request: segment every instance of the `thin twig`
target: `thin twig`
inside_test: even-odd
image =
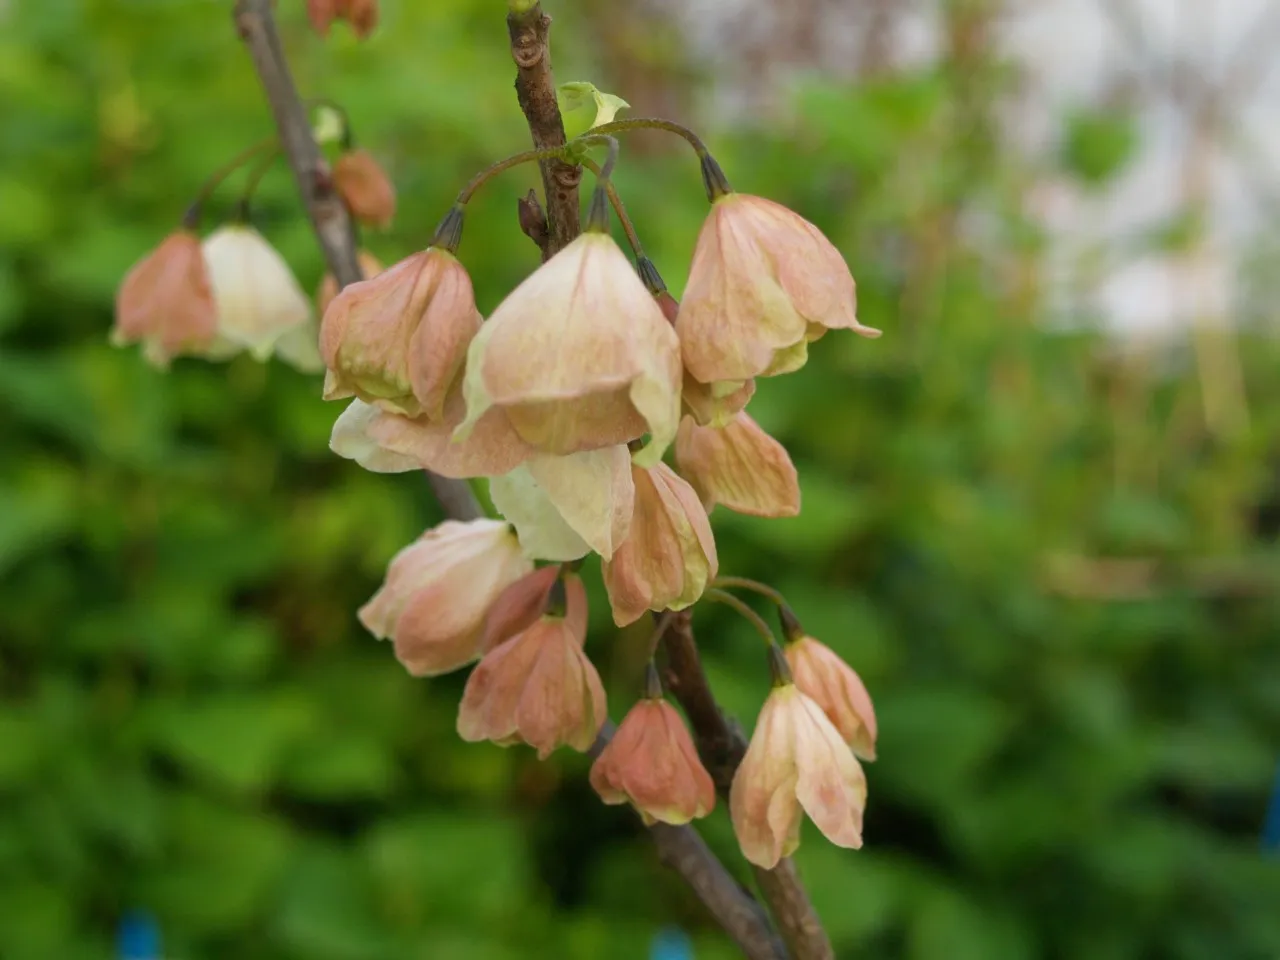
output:
[[[308,118],[285,60],[272,13],[272,0],[238,0],[234,13],[236,25],[251,54],[273,110],[285,152],[333,276],[343,285],[361,280],[350,216],[334,192],[328,170],[313,139]],[[786,955],[770,930],[768,919],[753,897],[736,882],[694,829],[657,824],[649,828],[662,862],[678,872],[750,960],[785,960]],[[467,482],[427,474],[445,513],[456,519],[471,519],[484,515]],[[612,728],[601,732],[600,749],[612,732]],[[577,233],[575,186],[575,215],[570,226]]]
[[[722,796],[727,797],[736,771],[746,750],[746,741],[740,729],[726,717],[714,698],[700,661],[689,612],[685,611],[673,618],[662,643],[667,655],[663,673],[664,684],[684,708],[702,759]],[[753,868],[759,887],[794,960],[835,960],[834,950],[791,859],[785,858],[772,870]]]

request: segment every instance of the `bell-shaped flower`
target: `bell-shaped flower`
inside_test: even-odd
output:
[[[198,236],[183,228],[166,237],[159,246],[133,266],[122,282],[116,296],[114,324],[111,339],[117,345],[141,342],[146,360],[164,368],[173,357],[184,354],[205,354],[217,337],[217,314]]]
[[[785,448],[744,412],[740,412],[721,428],[698,426],[691,417],[683,418],[675,445],[677,469],[697,492],[708,512],[718,503],[738,513],[764,517],[788,517],[798,515],[800,508],[800,493],[797,472]]]
[[[745,858],[764,869],[773,869],[782,857],[791,855],[799,845],[802,816],[806,813],[830,841],[842,847],[859,849],[867,785],[861,766],[822,709],[792,683],[774,687],[760,713],[752,739],[732,783],[730,793],[731,818]]]
[[[324,399],[357,397],[393,413],[441,419],[450,388],[462,370],[469,344],[483,322],[475,303],[473,287],[465,269],[452,254],[442,248],[432,247],[409,257],[372,278],[347,286],[332,300],[321,322],[321,352],[329,371],[324,390]]]
[[[641,463],[655,463],[674,437],[680,414],[680,362],[677,335],[621,250],[607,234],[589,231],[580,236],[520,284],[498,307],[473,341],[467,363],[466,389],[468,420],[461,432],[493,406],[502,407],[521,436],[543,453],[566,455],[629,442],[649,433],[651,442],[635,456]]]
[[[562,457],[540,454],[503,476],[495,476],[490,483],[490,494],[495,507],[515,528],[527,555],[538,559],[562,561],[576,560],[594,551],[606,559],[612,557],[630,530],[635,492],[632,461],[626,447],[619,445]],[[473,434],[463,443],[472,442]]]
[[[635,497],[628,535],[601,567],[616,625],[624,626],[635,621],[647,610],[681,610],[696,602],[718,570],[717,552],[708,517],[694,489],[663,463],[648,469],[634,465],[632,469]]]
[[[807,360],[807,344],[831,329],[849,329],[871,338],[880,333],[857,322],[854,279],[840,254],[815,226],[787,208],[766,199],[730,192],[716,199],[700,233],[676,323],[686,367],[695,379],[723,394],[753,377],[777,375],[798,369]]]
[[[631,803],[646,823],[661,822],[678,825],[707,815],[715,806],[715,786],[698,755],[688,731],[676,710],[659,695],[646,697],[633,706],[590,769],[590,783],[606,804]]]
[[[379,0],[307,0],[307,11],[314,28],[322,36],[327,36],[331,22],[335,19],[346,19],[360,39],[365,39],[376,26],[379,14]]]
[[[874,708],[869,694],[859,675],[830,648],[808,635],[800,634],[785,643],[784,652],[797,688],[819,706],[858,758],[870,761],[875,759],[877,729]]]
[[[219,337],[238,347],[246,348],[257,359],[266,359],[272,352],[276,342],[288,332],[306,324],[311,316],[309,302],[285,260],[257,231],[246,225],[237,224],[222,227],[204,239],[203,253],[217,310]]]
[[[334,163],[332,174],[334,188],[353,216],[364,224],[385,229],[393,221],[396,208],[396,194],[393,184],[383,169],[369,152],[361,148],[343,152]]]
[[[341,289],[332,273],[326,272],[317,288],[316,299],[318,313],[322,317]],[[361,250],[356,254],[363,280],[369,280],[383,272],[384,267],[378,259],[365,250]]]
[[[511,528],[502,521],[480,519],[466,522],[448,520],[427,531],[419,540],[399,552],[391,561],[383,587],[357,613],[362,624],[379,639],[392,639],[397,659],[415,676],[432,676],[452,671],[477,659],[487,612],[504,589],[530,572],[533,566],[524,558]]]
[[[396,473],[422,469],[450,478],[496,477],[513,471],[534,454],[512,429],[500,410],[491,410],[464,441],[453,441],[453,431],[463,418],[465,406],[459,384],[455,386],[446,403],[443,420],[434,421],[422,416],[411,418],[391,413],[359,399],[353,400],[334,423],[329,446],[338,455],[356,462],[371,472]]]
[[[541,760],[562,744],[582,752],[591,746],[607,716],[605,695],[598,673],[583,651],[587,621],[587,597],[580,578],[570,574],[564,578],[564,611],[545,613],[529,627],[485,654],[468,679],[460,708],[457,726],[460,737],[469,742],[489,740],[504,746],[522,742],[536,748]]]

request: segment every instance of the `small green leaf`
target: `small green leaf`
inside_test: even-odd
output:
[[[601,92],[590,82],[570,82],[559,85],[557,92],[557,97],[564,123],[566,138],[572,140],[596,127],[614,120],[618,112],[630,106],[626,101],[614,95]]]

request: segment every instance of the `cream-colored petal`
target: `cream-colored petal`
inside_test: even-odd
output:
[[[218,330],[221,335],[244,346],[259,360],[269,356],[276,341],[288,331],[307,322],[311,315],[310,304],[288,265],[280,255],[255,229],[239,225],[221,227],[203,241],[202,250],[218,314]]]
[[[396,473],[422,468],[415,457],[390,451],[369,435],[369,428],[377,419],[385,414],[377,408],[356,398],[347,407],[337,419],[332,430],[330,441],[330,449],[340,456],[354,461],[371,472],[384,473]]]
[[[489,488],[490,496],[495,507],[515,528],[526,556],[537,559],[556,561],[569,561],[579,559],[591,552],[591,547],[566,521],[531,474],[527,465],[522,465],[506,474],[491,478]]]
[[[604,558],[609,558],[626,537],[630,526],[635,494],[630,457],[626,447],[616,446],[562,457],[542,455],[530,459],[527,465],[530,475],[571,529]]]

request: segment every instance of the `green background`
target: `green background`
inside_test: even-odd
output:
[[[877,343],[838,333],[817,344],[803,372],[761,384],[751,412],[790,448],[803,480],[804,514],[771,522],[715,512],[723,571],[770,580],[788,594],[808,628],[861,670],[879,709],[881,736],[861,853],[833,849],[810,829],[797,858],[841,956],[940,960],[1280,957],[1280,867],[1257,843],[1280,731],[1276,528],[1277,350],[1261,328],[1239,330],[1250,424],[1227,432],[1206,429],[1197,357],[1186,344],[1140,358],[1100,339],[1086,310],[1054,325],[1044,268],[1056,241],[1022,213],[1029,185],[1049,174],[1093,188],[1120,173],[1136,145],[1128,117],[1094,108],[1056,118],[1062,148],[1032,160],[999,145],[997,107],[1018,79],[982,42],[946,44],[937,61],[850,85],[814,76],[775,92],[776,109],[736,118],[717,106],[712,77],[668,23],[637,8],[570,0],[552,3],[559,78],[592,80],[646,112],[663,110],[704,130],[735,186],[786,203],[816,221],[846,254],[858,278],[861,320],[886,331]],[[416,682],[354,620],[392,553],[438,517],[420,477],[368,475],[326,449],[337,406],[321,402],[318,383],[279,364],[178,362],[166,375],[106,343],[116,283],[173,226],[209,171],[271,128],[255,77],[231,26],[229,1],[9,0],[0,22],[0,959],[104,960],[126,909],[153,910],[176,960],[361,960],[645,957],[652,933],[674,923],[693,935],[699,960],[735,955],[623,809],[602,807],[586,785],[584,758],[460,743],[453,723],[464,676]],[[340,25],[326,44],[309,32],[300,0],[279,0],[282,27],[304,94],[338,98],[401,191],[397,224],[365,245],[388,263],[422,246],[461,183],[486,163],[526,146],[499,0],[386,1],[383,28],[362,46]],[[659,267],[678,293],[705,205],[692,156],[681,143],[646,134],[627,140],[617,182]],[[535,182],[528,168],[505,176],[475,199],[461,253],[487,312],[537,261],[516,225],[514,199]],[[720,610],[696,615],[707,666],[722,701],[749,725],[769,683],[756,637]],[[312,290],[324,268],[283,168],[263,182],[255,220]],[[645,630],[613,630],[591,567],[595,604],[590,642],[618,720],[637,689]],[[703,831],[746,880],[722,808]],[[1129,242],[1174,249],[1195,239],[1195,223]],[[944,23],[958,38],[982,5],[949,3]],[[230,210],[234,185],[210,213]]]

